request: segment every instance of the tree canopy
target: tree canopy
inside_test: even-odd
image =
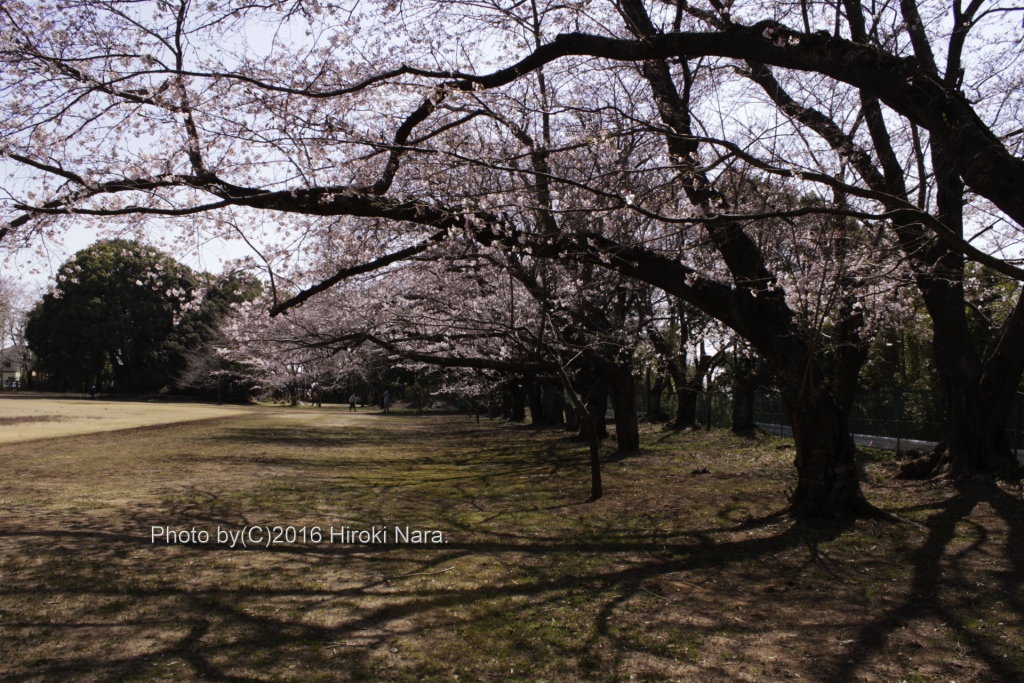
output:
[[[118,239],[101,241],[78,252],[60,267],[54,288],[30,311],[25,336],[54,388],[80,390],[94,384],[121,392],[152,392],[173,383],[184,366],[186,352],[211,339],[230,302],[244,299],[244,289],[236,280],[224,285],[215,285],[166,254],[138,242]]]
[[[587,393],[629,394],[634,346],[683,302],[742,336],[770,369],[793,419],[799,478],[792,505],[799,513],[840,515],[870,512],[859,490],[846,416],[871,337],[906,311],[905,287],[916,288],[932,321],[936,366],[947,404],[952,462],[959,475],[1009,470],[1014,462],[1004,439],[1008,405],[1024,368],[1024,310],[1019,289],[973,336],[967,262],[981,263],[1000,278],[1024,279],[1016,252],[1022,244],[1024,165],[1020,152],[1024,106],[1017,6],[1007,2],[912,0],[896,3],[665,2],[586,0],[574,3],[378,2],[202,5],[182,0],[175,3],[6,3],[0,12],[3,108],[0,133],[10,169],[0,237],[9,248],[23,248],[74,220],[162,221],[191,242],[196,234],[243,237],[255,247],[271,286],[265,306],[291,338],[301,331],[309,348],[335,351],[369,343],[408,359],[489,372],[586,379]],[[474,311],[466,296],[493,301],[501,316]],[[443,302],[422,295],[437,282]]]

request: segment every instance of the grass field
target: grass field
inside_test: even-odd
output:
[[[181,403],[116,401],[68,398],[54,398],[43,396],[24,398],[22,394],[0,393],[0,443],[6,443],[118,430],[146,426],[204,419],[240,414],[245,411],[233,407]]]
[[[778,514],[792,481],[792,448],[778,439],[743,440],[726,434],[646,432],[644,452],[623,459],[607,455],[604,499],[589,504],[585,449],[562,433],[457,417],[362,414],[304,408],[252,408],[216,419],[0,445],[0,680],[23,681],[841,681],[1024,681],[1024,518],[1019,490],[976,482],[957,495],[945,482],[901,483],[888,479],[895,466],[878,455],[865,461],[866,491],[873,502],[908,519],[908,523],[794,524]],[[276,526],[296,528],[295,542],[232,548],[215,535]],[[326,538],[331,528],[388,530],[387,543],[350,544]],[[177,534],[210,533],[209,542],[171,543],[153,527],[169,527]],[[412,529],[440,531],[444,537],[413,544]],[[395,542],[394,529],[409,526],[411,542]]]

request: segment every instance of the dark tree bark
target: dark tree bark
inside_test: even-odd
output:
[[[631,373],[622,368],[616,367],[616,380],[610,383],[614,410],[614,418],[618,451],[622,453],[631,453],[639,450],[640,442],[635,381]]]
[[[509,386],[509,414],[507,419],[512,422],[525,422],[526,418],[526,393],[521,384],[517,382],[512,382]]]
[[[506,420],[512,422],[524,422],[526,418],[526,393],[518,380],[507,380],[503,385],[501,390],[502,402],[502,417]]]
[[[719,252],[734,281],[729,284],[705,280],[677,261],[652,253],[644,247],[621,245],[601,234],[588,235],[587,242],[613,269],[657,286],[689,302],[733,328],[770,364],[779,380],[780,391],[789,410],[794,427],[798,483],[791,500],[791,510],[797,517],[851,517],[878,512],[863,498],[854,461],[854,448],[848,427],[848,408],[837,398],[815,355],[766,262],[760,249],[737,220],[722,218],[704,223],[708,239]],[[689,103],[692,78],[687,61],[681,61],[684,89],[680,95],[664,56],[655,52],[637,56],[656,103],[661,120],[666,127],[666,145],[678,173],[678,181],[692,205],[710,217],[727,213],[729,204],[699,164],[699,144],[692,130]],[[622,0],[620,7],[630,28],[644,44],[653,46],[669,37],[658,33],[640,0]],[[748,34],[746,29],[734,32],[758,43],[758,49],[783,33],[776,23],[752,28],[763,32],[759,38]],[[837,370],[836,376],[849,374],[846,368]],[[742,57],[757,60],[753,54]]]
[[[562,426],[564,422],[563,410],[564,404],[561,391],[549,381],[539,379],[530,384],[529,397],[531,424],[538,426]]]
[[[542,394],[542,389],[541,384],[535,380],[529,383],[527,390],[531,424],[535,426],[547,426],[546,416],[543,409]]]
[[[901,201],[887,201],[886,206],[896,217],[892,224],[933,324],[933,349],[950,429],[943,458],[933,458],[933,463],[949,462],[955,477],[965,477],[978,472],[1017,475],[1019,465],[1004,439],[1013,397],[1024,370],[1024,298],[1019,298],[1010,314],[979,349],[968,321],[964,284],[965,260],[948,238],[938,242],[917,216],[903,210],[911,201],[900,159],[895,153],[878,101],[862,94],[863,111],[879,163],[823,113],[793,101],[764,65],[752,63],[748,76],[762,87],[781,110],[820,135],[838,153],[845,157],[871,189]],[[950,141],[949,131],[932,129],[931,158],[935,174],[937,217],[954,241],[963,241],[964,178],[969,177],[962,158],[962,140]],[[907,19],[921,69],[927,70],[932,84],[944,83],[954,91],[959,65],[959,48],[951,49],[946,75],[939,74],[928,42],[912,16]],[[962,30],[954,33],[951,46],[961,45],[977,6],[972,4],[957,20]],[[865,30],[857,2],[847,0],[854,10],[849,13],[854,39],[864,38]],[[916,15],[914,3],[902,3],[903,11]],[[918,147],[919,164],[923,164],[924,151]]]
[[[655,350],[663,360],[667,374],[671,379],[676,398],[676,411],[669,427],[676,429],[696,428],[696,396],[693,385],[689,376],[687,344],[690,338],[690,313],[684,301],[678,299],[672,309],[671,327],[677,332],[676,346],[669,342],[662,330],[652,326],[647,328],[647,336]],[[703,380],[701,375],[701,389]]]
[[[668,415],[666,414],[662,405],[662,397],[668,383],[667,373],[661,371],[655,372],[653,383],[651,380],[652,369],[648,369],[648,373],[647,380],[648,384],[647,397],[647,404],[644,419],[651,423],[664,422],[668,420]]]
[[[732,401],[732,433],[743,436],[753,436],[755,432],[754,413],[755,392],[760,385],[763,377],[763,365],[754,357],[744,354],[737,353],[733,370]]]
[[[674,429],[697,429],[697,403],[699,391],[695,390],[690,381],[684,379],[681,385],[677,385],[676,393],[677,395],[677,406],[676,415],[672,425]]]
[[[565,420],[564,415],[565,402],[561,389],[556,385],[545,382],[542,393],[542,408],[545,416],[546,424],[554,426],[562,426]]]
[[[1016,477],[1020,474],[1019,465],[1007,439],[1007,430],[1017,388],[1024,366],[1024,303],[1018,302],[1009,318],[981,354],[967,347],[971,344],[969,337],[956,338],[951,335],[935,335],[934,342],[937,363],[943,366],[940,376],[946,408],[950,421],[950,433],[946,441],[951,471],[955,478],[964,478],[979,473]]]
[[[502,389],[499,385],[498,387],[492,387],[488,394],[487,407],[487,415],[489,419],[495,419],[502,416]]]
[[[587,439],[585,419],[583,413],[589,413],[594,429],[594,434],[599,439],[604,439],[608,437],[606,413],[608,400],[608,386],[603,378],[594,374],[592,369],[584,368],[578,374],[577,386],[579,387],[578,392],[585,402],[585,406],[580,406],[578,438]]]

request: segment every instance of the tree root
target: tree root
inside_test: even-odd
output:
[[[923,454],[903,464],[894,478],[898,480],[924,480],[934,478],[946,472],[950,463],[950,456],[945,442],[937,445],[932,451]]]
[[[782,512],[798,522],[817,520],[838,520],[871,519],[894,523],[910,525],[920,528],[925,528],[921,524],[881,509],[872,504],[862,497],[855,501],[844,510],[840,511],[834,510],[824,514],[809,514],[805,511],[799,510],[793,500],[790,492],[785,492],[790,503]]]

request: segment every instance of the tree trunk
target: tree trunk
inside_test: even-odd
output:
[[[600,458],[600,448],[594,421],[593,416],[585,412],[583,418],[584,428],[587,435],[587,440],[590,459],[591,479],[591,500],[597,500],[603,496],[603,488]]]
[[[594,429],[595,438],[603,439],[608,437],[606,413],[608,398],[608,390],[606,382],[600,378],[595,378],[586,390],[586,409],[590,414]],[[580,423],[579,438],[588,438],[585,421],[581,419]]]
[[[586,439],[588,446],[591,475],[591,501],[601,498],[603,494],[603,489],[600,456],[600,447],[593,414],[585,404],[580,392],[576,390],[564,371],[560,371],[561,378],[564,388],[570,395],[574,408],[573,413],[579,421],[581,431]]]
[[[578,406],[570,402],[566,404],[565,409],[566,416],[565,427],[565,431],[581,433],[581,411]]]
[[[732,433],[743,436],[753,436],[755,432],[754,411],[755,385],[740,381],[735,381],[733,388],[732,415]]]
[[[815,398],[784,396],[791,415],[797,455],[795,463],[798,471],[798,484],[791,498],[791,512],[798,517],[814,517],[845,518],[873,513],[874,509],[868,504],[860,489],[855,460],[855,446],[849,433],[848,416],[835,401],[833,396],[826,391]]]
[[[849,416],[852,403],[852,391],[846,387],[859,371],[866,357],[857,344],[859,328],[863,321],[859,312],[853,311],[850,320],[842,320],[839,326],[845,326],[850,349],[858,352],[837,354],[832,368],[833,377],[826,377],[806,346],[790,342],[784,337],[772,339],[768,349],[759,350],[775,369],[781,394],[790,414],[796,451],[795,465],[798,471],[798,484],[792,496],[790,510],[797,518],[845,518],[880,515],[879,511],[867,502],[860,488],[855,457],[856,449],[849,430]],[[837,383],[845,388],[838,395],[835,389]]]
[[[560,426],[565,422],[563,413],[564,403],[561,390],[556,386],[544,381],[537,381],[530,386],[529,396],[531,423],[537,426]]]
[[[1019,475],[1019,463],[1010,446],[1007,436],[1007,428],[1014,402],[1015,391],[1011,390],[1008,382],[1001,382],[1003,391],[999,391],[1000,387],[993,387],[985,391],[983,378],[970,383],[965,387],[958,387],[950,396],[950,433],[946,441],[951,473],[955,479],[967,478],[976,474],[991,474],[1014,477]]]
[[[1024,298],[1018,298],[1015,307],[983,351],[979,352],[971,335],[963,304],[963,285],[958,282],[947,283],[925,280],[925,285],[919,284],[934,324],[933,346],[949,427],[946,443],[951,473],[957,479],[983,474],[1015,476],[1019,473],[1019,464],[1006,439],[1006,433],[1017,387],[1024,369],[1024,312]],[[936,471],[928,471],[923,476],[935,475]]]
[[[632,373],[615,365],[616,380],[611,383],[613,388],[611,393],[614,407],[614,417],[619,453],[630,453],[639,450],[640,444],[638,421],[636,406],[636,388]]]
[[[854,447],[848,431],[848,414],[835,399],[814,354],[814,339],[808,339],[781,289],[773,286],[777,279],[768,266],[759,244],[746,232],[743,223],[726,219],[707,222],[704,226],[708,238],[721,255],[736,284],[731,286],[698,277],[680,262],[636,248],[617,248],[612,265],[618,272],[641,279],[691,303],[731,327],[752,344],[778,374],[781,393],[790,410],[796,439],[798,482],[791,509],[798,517],[849,517],[874,512],[861,493],[853,460]],[[698,160],[699,142],[694,138],[688,88],[679,94],[670,66],[663,60],[649,60],[640,65],[641,73],[649,83],[662,121],[673,133],[665,136],[666,146],[676,168],[678,181],[690,202],[707,216],[721,216],[730,206]],[[642,2],[631,0],[619,3],[635,34],[652,39],[659,33]],[[607,254],[610,238],[590,237],[591,242]]]
[[[647,396],[647,402],[645,418],[648,422],[664,422],[668,419],[662,407],[662,397],[667,383],[665,375],[657,372],[654,382],[650,385]]]
[[[738,356],[735,363],[733,379],[732,414],[732,433],[743,436],[753,436],[755,431],[754,416],[754,406],[755,392],[761,381],[760,365],[752,357],[745,356]]]
[[[698,393],[685,382],[677,388],[677,403],[676,416],[672,426],[675,429],[696,429],[697,425],[697,401]]]
[[[526,418],[526,393],[522,386],[517,382],[512,382],[508,388],[508,399],[509,403],[507,415],[507,419],[512,422],[525,422]]]
[[[545,416],[546,424],[556,426],[561,426],[564,422],[564,411],[565,403],[562,391],[557,385],[545,384],[542,393],[542,409]]]
[[[548,424],[543,408],[542,393],[542,387],[539,381],[534,380],[530,382],[527,390],[531,424],[535,426],[544,426]]]

